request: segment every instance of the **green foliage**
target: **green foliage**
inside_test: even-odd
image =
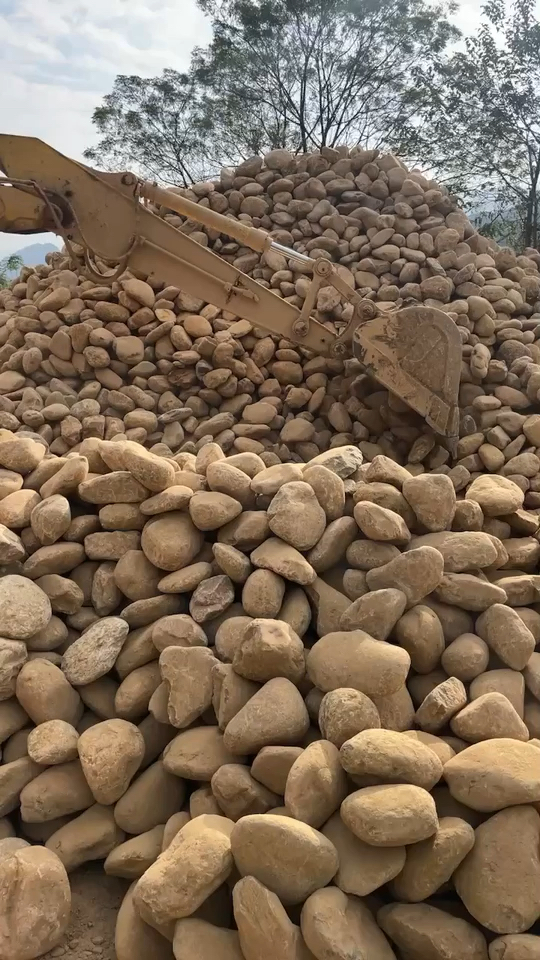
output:
[[[0,288],[4,288],[7,287],[10,281],[10,274],[15,274],[23,267],[23,259],[19,256],[14,254],[0,260]]]
[[[433,167],[435,174],[446,180],[473,209],[489,207],[495,218],[506,220],[506,232],[514,236],[518,246],[537,245],[539,241],[540,119],[540,24],[536,17],[536,0],[513,0],[509,9],[503,0],[489,0],[482,8],[483,21],[476,35],[467,39],[464,49],[457,52],[437,69],[438,78],[431,103],[425,106],[421,121],[409,130],[408,149]]]
[[[195,52],[194,71],[217,115],[225,107],[225,119],[218,142],[231,152],[240,141],[244,154],[275,146],[305,151],[346,143],[373,146],[396,144],[429,91],[435,65],[457,33],[446,17],[455,8],[450,4],[428,4],[421,0],[309,0],[199,0],[199,6],[212,18],[213,40],[208,49]],[[228,127],[232,118],[250,118],[244,138],[241,123],[232,126],[234,138],[230,144]]]
[[[494,240],[501,245],[519,249],[523,247],[523,225],[525,213],[524,208],[509,208],[504,204],[494,204],[490,209],[471,214],[471,221],[479,233]]]
[[[111,168],[128,165],[153,178],[185,185],[225,163],[233,163],[278,146],[301,152],[345,143],[376,147],[397,147],[409,134],[409,128],[431,97],[450,43],[460,35],[447,18],[456,9],[452,0],[239,0],[198,0],[200,8],[212,19],[213,39],[208,47],[195,50],[189,72],[183,75],[169,69],[159,78],[117,77],[114,87],[94,113],[93,121],[100,135],[99,144],[84,154],[91,163]]]
[[[192,181],[211,175],[223,164],[235,164],[249,156],[281,147],[297,152],[342,144],[389,148],[406,157],[417,159],[469,207],[473,220],[484,234],[518,247],[540,244],[540,26],[534,0],[486,0],[479,30],[456,49],[458,33],[449,20],[456,7],[451,0],[198,0],[198,5],[212,22],[213,38],[208,47],[195,49],[190,69],[185,75],[168,68],[157,78],[119,77],[93,116],[101,140],[84,154],[91,163],[111,169],[127,166],[152,179],[188,186]]]
[[[200,98],[192,76],[165,69],[161,77],[149,79],[136,76],[117,76],[112,91],[94,111],[93,122],[101,138],[96,146],[85,151],[85,158],[95,165],[115,170],[127,167],[138,170],[147,177],[169,183],[188,185],[204,175],[204,138],[207,132],[207,119],[199,108]]]

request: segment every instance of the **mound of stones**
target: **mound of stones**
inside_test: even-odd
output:
[[[355,362],[323,358],[191,296],[153,276],[125,273],[111,285],[98,284],[59,252],[0,291],[0,751],[0,959],[60,957],[71,908],[69,873],[95,859],[126,884],[116,930],[116,960],[540,960],[540,345],[540,254],[519,256],[479,236],[445,190],[388,154],[328,148],[305,157],[278,150],[181,192],[204,206],[267,230],[280,243],[334,262],[350,285],[386,310],[414,301],[443,309],[457,325],[462,339],[461,424],[456,455],[401,403],[364,375]],[[305,265],[274,253],[258,255],[161,207],[154,212],[300,308],[310,279]],[[315,317],[339,334],[351,310],[326,286],[317,297]]]
[[[267,230],[275,240],[315,257],[331,258],[350,285],[385,309],[416,301],[442,309],[456,322],[462,339],[461,440],[456,457],[402,404],[360,372],[356,363],[315,356],[291,341],[274,336],[204,301],[160,281],[158,277],[124,274],[109,287],[72,268],[65,254],[48,255],[48,265],[23,269],[19,278],[0,294],[0,427],[25,435],[40,434],[54,454],[65,456],[88,438],[134,440],[159,454],[196,453],[207,442],[217,442],[225,452],[259,454],[268,463],[306,463],[332,446],[357,445],[367,461],[383,454],[414,471],[447,473],[460,490],[482,472],[515,478],[525,493],[528,509],[540,506],[538,393],[540,388],[540,253],[530,250],[522,257],[480,236],[444,189],[415,170],[409,172],[396,157],[366,150],[328,149],[298,158],[281,149],[249,160],[235,170],[223,170],[219,179],[178,192],[225,215]],[[309,266],[272,252],[262,256],[161,207],[159,215],[300,308],[309,283]],[[314,315],[338,333],[351,312],[330,286],[320,289]]]
[[[5,960],[60,956],[70,910],[70,872],[92,860],[103,861],[104,872],[124,880],[127,889],[116,923],[117,960],[397,960],[538,960],[540,953],[540,595],[538,515],[524,504],[531,492],[512,474],[420,473],[381,453],[365,462],[357,445],[335,445],[305,462],[267,462],[269,451],[224,451],[214,440],[168,456],[125,438],[86,437],[59,457],[40,433],[29,436],[0,430],[0,893],[0,956]]]

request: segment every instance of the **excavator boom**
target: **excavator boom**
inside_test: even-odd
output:
[[[4,208],[14,211],[14,192],[26,203],[28,195],[23,192],[33,181],[50,201],[53,211],[42,211],[35,230],[52,229],[44,223],[56,211],[59,221],[53,231],[84,248],[87,269],[93,272],[96,282],[105,283],[113,278],[98,272],[96,260],[119,264],[118,276],[126,269],[152,274],[163,281],[284,337],[296,339],[291,328],[300,315],[300,311],[249,277],[154,214],[140,202],[139,181],[131,174],[101,174],[65,157],[40,141],[16,136],[0,135],[0,165],[14,186],[0,190],[0,230],[23,232],[10,225],[2,211],[2,200],[5,194],[11,198]],[[317,353],[329,354],[336,335],[314,319],[301,343]],[[173,193],[162,191],[171,207],[179,197]],[[225,217],[221,218],[231,233],[237,223]]]
[[[441,311],[419,305],[400,309],[386,309],[360,296],[340,275],[330,260],[316,260],[274,242],[268,233],[199,205],[176,193],[139,179],[130,173],[101,173],[69,159],[38,139],[0,134],[0,168],[6,176],[0,179],[0,231],[19,233],[53,231],[62,237],[69,253],[74,257],[73,242],[83,249],[86,273],[100,284],[114,281],[127,269],[154,277],[320,354],[343,358],[354,354],[372,376],[419,413],[436,432],[454,439],[458,432],[458,396],[461,362],[461,341],[455,323]],[[313,278],[301,311],[150,211],[143,201],[158,203],[262,253],[273,248],[291,260],[300,260],[312,266]],[[353,306],[353,317],[339,336],[312,316],[319,288],[331,285]],[[103,272],[96,263],[116,265],[112,272]]]

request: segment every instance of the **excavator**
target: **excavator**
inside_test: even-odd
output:
[[[344,280],[330,259],[314,259],[274,241],[266,231],[218,213],[133,174],[100,172],[70,159],[36,138],[0,134],[0,214],[0,231],[19,234],[53,232],[62,238],[75,267],[82,266],[80,249],[86,275],[102,285],[115,281],[127,270],[152,276],[318,354],[341,359],[355,357],[365,372],[416,411],[434,431],[454,445],[459,431],[458,395],[461,365],[461,340],[456,325],[443,311],[423,305],[379,305],[363,297]],[[285,300],[152,212],[148,203],[160,205],[263,254],[270,249],[309,266],[312,277],[302,309]],[[352,317],[338,336],[312,316],[320,287],[331,286],[353,307]]]

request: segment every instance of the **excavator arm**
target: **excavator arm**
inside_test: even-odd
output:
[[[69,253],[74,257],[73,242],[83,249],[86,273],[99,283],[113,282],[126,270],[150,274],[163,281],[319,354],[343,358],[353,355],[362,363],[366,371],[420,414],[436,432],[454,439],[458,432],[458,396],[461,360],[461,340],[456,326],[444,312],[429,307],[415,306],[381,312],[375,303],[362,297],[341,278],[334,265],[326,259],[315,260],[274,242],[268,234],[127,173],[100,173],[62,155],[38,139],[0,134],[0,168],[6,176],[0,179],[0,231],[19,233],[51,231],[62,237]],[[160,204],[262,253],[271,248],[293,260],[300,260],[312,266],[313,276],[302,310],[289,303],[150,211],[144,201]],[[311,316],[321,286],[332,285],[353,307],[353,316],[339,337]],[[97,261],[115,266],[111,273],[98,269]]]

